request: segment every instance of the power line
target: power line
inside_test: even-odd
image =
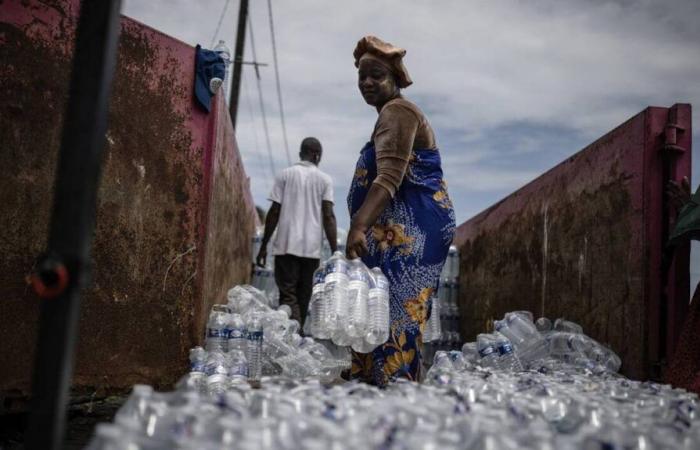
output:
[[[253,109],[246,78],[244,70],[242,73],[242,82],[247,108],[251,118],[253,132],[255,153],[260,167],[266,167],[269,172],[269,177],[264,177],[267,190],[269,191],[271,186],[270,182],[274,177],[275,173],[270,166],[266,166],[259,146],[259,142],[255,117],[253,113]]]
[[[282,99],[281,88],[278,66],[278,61],[276,47],[276,43],[272,7],[271,0],[268,0],[268,12],[270,29],[272,42],[272,46],[274,65],[276,84],[279,107],[280,116],[283,134],[285,148],[288,164],[291,165],[291,160],[288,143],[283,105]]]
[[[263,95],[258,68],[259,67],[255,66],[256,72],[256,80],[259,102],[263,124],[264,131],[270,166],[273,173],[276,173],[273,157],[272,150],[264,105]],[[248,15],[248,26],[251,44],[251,48],[253,55],[253,61],[257,62],[257,57],[252,22],[250,19],[250,15]]]
[[[214,46],[224,18],[228,7],[230,2],[230,0],[226,0],[217,25],[213,36],[211,42],[210,48]]]

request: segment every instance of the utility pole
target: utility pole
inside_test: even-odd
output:
[[[33,286],[40,299],[40,317],[33,375],[32,401],[28,426],[25,437],[25,448],[29,450],[55,450],[62,449],[78,328],[79,307],[81,291],[89,282],[91,244],[93,239],[98,188],[107,127],[110,93],[117,57],[121,0],[82,1],[76,34],[69,93],[54,184],[53,207],[46,253],[38,259],[35,271],[31,278]]]
[[[248,0],[241,0],[240,3],[235,50],[233,64],[233,71],[232,78],[231,95],[229,107],[230,115],[234,131],[236,127],[236,122],[240,89],[241,75],[245,42],[246,26],[248,11]]]

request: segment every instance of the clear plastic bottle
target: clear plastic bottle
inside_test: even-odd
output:
[[[439,296],[434,295],[432,299],[432,306],[431,315],[428,322],[428,327],[430,327],[430,333],[431,341],[440,341],[442,336],[443,331],[441,326],[442,322],[441,321],[442,303]]]
[[[507,313],[503,320],[494,322],[496,330],[508,338],[516,349],[522,361],[527,362],[546,357],[548,352],[547,345],[542,335],[538,331],[534,324],[525,315],[517,313]]]
[[[447,274],[450,282],[455,283],[459,275],[459,255],[457,247],[453,245],[449,246],[448,255],[446,263],[448,267]]]
[[[498,367],[502,370],[513,372],[519,372],[523,370],[523,368],[519,360],[516,355],[511,342],[504,336],[499,334],[496,337],[495,343],[499,354],[498,363]]]
[[[151,399],[154,393],[152,386],[138,384],[133,386],[131,394],[124,404],[118,410],[115,415],[115,423],[133,429],[139,429],[143,425]]]
[[[227,347],[227,341],[228,323],[229,317],[227,305],[214,305],[210,313],[207,327],[207,331],[205,347],[207,351],[226,351]]]
[[[368,295],[368,330],[366,340],[369,344],[380,345],[386,342],[389,337],[390,313],[390,300],[389,281],[379,268],[376,267],[371,270],[373,276],[369,283],[371,283]]]
[[[568,332],[572,333],[583,334],[583,330],[582,326],[574,322],[569,321],[562,318],[557,318],[554,323],[553,329],[557,331]]]
[[[228,333],[227,350],[230,352],[235,350],[239,350],[245,352],[247,345],[247,331],[245,322],[240,314],[231,314],[229,319],[228,328]]]
[[[477,336],[477,350],[480,358],[478,363],[484,367],[499,368],[498,361],[499,355],[498,350],[495,345],[494,339],[491,335],[482,333]]]
[[[225,64],[225,76],[222,82],[224,89],[224,93],[226,101],[228,102],[229,96],[229,85],[231,65],[232,60],[231,57],[231,50],[226,44],[224,40],[219,40],[218,44],[214,47],[213,51],[217,52],[223,60]]]
[[[212,375],[217,373],[222,374],[226,374],[228,371],[228,367],[227,369],[225,354],[217,350],[218,351],[212,351],[208,353],[204,369],[207,376]]]
[[[222,395],[226,392],[228,381],[227,375],[218,373],[207,377],[207,387],[208,393],[212,396],[218,396]]]
[[[313,284],[310,302],[310,313],[306,320],[310,322],[310,331],[313,336],[320,339],[329,339],[330,335],[328,331],[327,321],[328,309],[328,303],[324,294],[325,284],[325,264],[319,267],[313,274]]]
[[[351,261],[350,265],[348,289],[349,311],[349,319],[347,329],[347,334],[354,339],[361,338],[366,335],[368,327],[367,321],[368,315],[367,306],[369,287],[369,279],[370,275],[365,265],[359,259]]]
[[[543,334],[551,331],[553,327],[551,320],[545,317],[539,317],[535,323],[535,325],[538,331]]]
[[[331,258],[327,261],[324,290],[324,295],[328,303],[329,309],[327,316],[327,320],[329,327],[329,334],[334,335],[339,328],[343,328],[345,322],[348,318],[347,286],[349,281],[348,276],[348,263],[344,256],[339,252],[335,252]]]
[[[247,380],[249,372],[248,362],[243,351],[235,348],[228,353],[228,376],[231,381],[235,382],[239,382]]]
[[[205,365],[207,357],[207,352],[203,348],[198,346],[191,349],[189,354],[190,366],[190,372],[205,372]]]
[[[262,322],[259,314],[252,314],[251,319],[247,327],[248,337],[246,357],[248,362],[249,379],[255,381],[259,381],[262,375],[262,354],[263,332]]]

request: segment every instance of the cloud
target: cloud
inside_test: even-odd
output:
[[[376,114],[358,95],[351,50],[363,34],[374,34],[408,49],[406,64],[416,84],[405,91],[427,114],[436,132],[459,222],[466,219],[590,143],[649,105],[668,106],[679,101],[697,103],[700,98],[700,27],[700,2],[693,0],[650,1],[560,0],[512,1],[449,0],[434,2],[397,0],[338,2],[299,0],[292,2],[274,1],[276,34],[291,157],[295,158],[302,138],[311,134],[322,140],[325,151],[321,167],[334,178],[338,219],[345,226],[348,221],[344,199],[358,152],[370,135]],[[126,0],[124,13],[189,43],[209,45],[225,0],[190,1],[186,0]],[[252,69],[247,66],[243,91],[249,93],[250,107],[241,96],[237,138],[251,179],[255,201],[264,205],[271,177]],[[276,169],[287,165],[276,100],[273,68],[261,68],[266,110]],[[272,63],[266,2],[250,2],[258,61]],[[220,35],[233,47],[238,2],[231,1]],[[249,38],[244,59],[252,59]]]

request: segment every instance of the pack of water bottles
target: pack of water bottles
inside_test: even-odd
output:
[[[368,353],[387,341],[389,337],[390,311],[389,300],[389,282],[379,268],[370,269],[359,259],[349,260],[338,250],[314,272],[312,293],[304,329],[304,333],[318,339],[329,340],[339,346],[350,346],[357,352]]]
[[[236,286],[228,292],[228,304],[213,306],[207,324],[204,348],[195,346],[190,352],[190,372],[185,380],[203,393],[217,395],[236,385],[250,381],[259,381],[264,375],[283,375],[293,378],[315,378],[328,383],[337,379],[342,371],[350,367],[350,356],[348,351],[317,342],[313,338],[300,336],[298,321],[290,319],[291,310],[285,304],[276,309],[271,306],[271,300],[261,291],[251,286]]]

